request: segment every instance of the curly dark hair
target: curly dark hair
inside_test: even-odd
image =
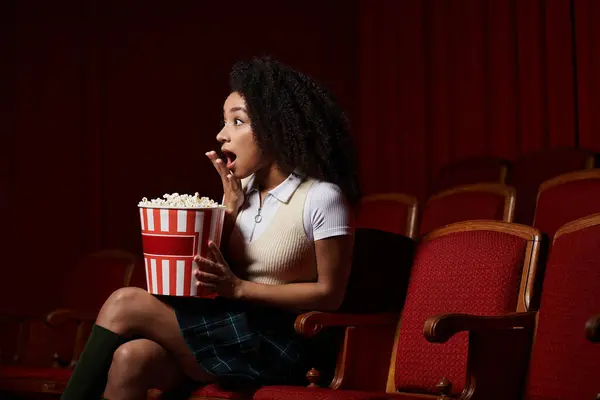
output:
[[[357,172],[357,162],[346,116],[330,91],[319,85],[312,79],[290,67],[268,57],[264,57],[235,63],[230,74],[230,88],[232,92],[238,92],[245,100],[256,141],[261,150],[273,156],[278,164],[283,168],[294,169],[298,168],[308,176],[338,185],[351,204],[357,206],[360,200],[361,193]]]

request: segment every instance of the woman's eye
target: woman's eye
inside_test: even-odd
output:
[[[244,123],[243,122],[241,119],[237,118],[235,119],[234,120],[234,125],[236,126],[238,126]]]

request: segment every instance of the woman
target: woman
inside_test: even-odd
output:
[[[229,229],[226,256],[212,243],[210,259],[198,258],[197,286],[219,295],[216,299],[156,297],[139,288],[122,288],[113,293],[103,305],[87,344],[63,396],[63,400],[99,398],[102,394],[108,399],[144,399],[149,388],[169,390],[189,378],[201,383],[229,380],[241,380],[261,384],[292,382],[307,371],[302,368],[301,339],[293,332],[293,321],[300,310],[336,310],[343,300],[350,269],[353,241],[351,209],[360,199],[354,154],[345,117],[329,93],[303,74],[268,58],[236,63],[231,72],[231,92],[224,104],[224,124],[217,136],[222,158],[214,150],[206,153],[222,179]]]

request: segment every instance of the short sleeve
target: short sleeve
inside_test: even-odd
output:
[[[305,230],[309,239],[316,241],[336,236],[349,235],[353,234],[353,223],[352,219],[351,208],[341,190],[337,185],[327,182],[317,181],[311,188],[307,196],[304,213],[304,222]]]

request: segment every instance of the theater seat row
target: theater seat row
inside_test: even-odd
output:
[[[513,220],[521,192],[502,183],[477,184],[443,190],[430,198],[420,212],[417,202],[409,196],[394,194],[365,199],[364,207],[359,217],[359,247],[369,249],[384,242],[388,248],[370,266],[368,257],[357,257],[344,309],[338,313],[308,313],[298,320],[297,329],[309,336],[332,325],[342,330],[342,344],[334,377],[330,385],[336,389],[283,387],[261,388],[257,391],[227,391],[217,385],[209,385],[195,392],[193,398],[392,398],[413,397],[412,392],[457,396],[464,390],[471,390],[472,380],[477,379],[479,388],[498,384],[498,377],[505,376],[508,386],[484,398],[510,398],[519,391],[520,380],[533,376],[522,358],[527,351],[519,352],[518,340],[528,349],[521,331],[536,335],[536,342],[541,331],[528,326],[531,318],[540,318],[548,301],[544,300],[538,314],[539,295],[550,296],[549,271],[544,281],[545,254],[540,243],[543,232],[554,236],[555,244],[561,236],[572,237],[567,222],[598,211],[598,170],[590,170],[557,177],[540,186],[534,225],[540,229],[506,223]],[[82,320],[93,318],[93,314],[65,312],[54,315],[50,321],[79,337],[54,357],[54,369],[25,367],[0,367],[0,390],[25,393],[60,394],[69,375],[69,356],[79,352],[86,335],[86,323],[79,324],[79,330],[67,329],[63,323],[75,314]],[[466,340],[453,338],[445,345],[450,349],[435,353],[441,345],[428,343],[422,334],[424,323],[437,311],[445,313],[501,314],[511,311],[527,312],[510,320],[518,325],[519,329],[502,325],[507,319],[467,319],[476,325],[469,335],[486,348],[494,354],[466,348]],[[581,241],[580,257],[571,255],[574,265],[584,259],[586,267],[577,277],[598,288],[598,279],[589,273],[598,270],[596,241]],[[565,338],[583,336],[582,320],[600,312],[597,302],[589,298],[593,292],[584,287],[570,305],[576,308],[583,298],[589,308],[581,310]],[[457,326],[465,328],[471,326],[459,318],[449,317],[433,324],[441,330],[426,339],[439,342],[438,334],[449,335]],[[494,364],[494,380],[485,380],[487,370],[466,370],[476,363],[488,364],[507,356],[502,349],[515,350],[514,358]],[[597,217],[573,222],[579,235],[596,233]],[[509,339],[501,338],[508,331],[519,331],[511,348],[492,345],[483,333],[489,333],[501,343]],[[420,239],[414,255],[402,238],[380,232],[389,231]],[[48,326],[38,319],[37,330],[23,324],[21,329],[29,330],[29,339],[41,336]],[[507,302],[500,305],[493,300],[480,309],[471,308],[487,303],[490,294],[505,299],[516,299],[512,306]],[[29,340],[19,348],[21,365],[26,358],[22,356],[36,347]],[[597,364],[588,363],[583,378],[600,375]],[[588,343],[577,341],[577,346],[599,359]],[[598,328],[593,321],[587,324],[588,337],[594,338]],[[389,204],[406,203],[405,211],[398,211]],[[117,286],[130,284],[125,273],[125,279],[115,279]],[[408,328],[411,312],[418,314],[412,328]],[[565,399],[570,400],[583,393],[570,391]],[[375,204],[373,217],[369,216],[369,201]],[[428,377],[419,371],[430,371],[432,365],[438,365]],[[502,369],[511,362],[519,364],[515,368]],[[492,219],[508,222],[474,221],[478,219]],[[418,347],[398,347],[405,342]],[[551,271],[553,252],[546,269]],[[472,221],[445,226],[464,219]],[[589,393],[591,386],[579,385]],[[542,395],[539,399],[561,398]],[[501,292],[511,285],[513,292]],[[471,211],[482,212],[473,217]],[[108,294],[113,288],[103,288]],[[562,312],[563,317],[574,313]],[[513,259],[503,261],[507,255]],[[423,345],[433,347],[422,350]]]
[[[510,186],[498,183],[487,183],[466,185],[449,189],[431,196],[421,209],[415,197],[404,194],[380,194],[365,197],[357,220],[357,227],[379,229],[416,238],[433,230],[451,223],[467,220],[485,219],[514,222],[515,209],[520,200],[520,193]],[[539,228],[542,232],[551,236],[566,222],[600,211],[600,169],[589,169],[560,175],[542,183],[538,189],[533,226]]]

